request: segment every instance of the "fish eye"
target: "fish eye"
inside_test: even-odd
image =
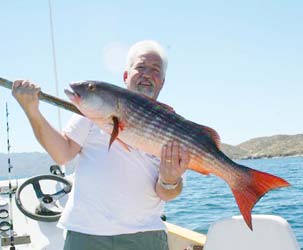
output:
[[[93,91],[97,88],[96,87],[94,84],[90,83],[88,85],[88,90]]]

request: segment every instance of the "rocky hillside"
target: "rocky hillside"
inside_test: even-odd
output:
[[[298,134],[296,135],[278,135],[267,137],[263,137],[252,139],[235,146],[232,146],[225,144],[222,145],[222,150],[230,157],[234,159],[262,158],[281,157],[286,156],[303,155],[303,134]]]
[[[234,146],[227,144],[222,143],[221,146],[221,150],[228,156],[233,159],[241,159],[247,155],[247,151],[240,148],[236,146]]]

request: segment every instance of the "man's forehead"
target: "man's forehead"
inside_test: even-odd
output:
[[[154,64],[158,64],[156,65],[162,66],[162,60],[161,58],[157,53],[153,52],[148,52],[146,53],[137,55],[135,58],[135,61],[139,63],[140,62],[148,62]]]

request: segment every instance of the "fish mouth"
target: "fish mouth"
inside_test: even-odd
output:
[[[78,104],[80,102],[81,98],[80,94],[73,90],[72,91],[68,89],[64,89],[64,92],[70,100],[74,103]]]

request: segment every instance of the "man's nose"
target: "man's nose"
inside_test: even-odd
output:
[[[151,77],[152,72],[150,68],[145,68],[143,72],[143,76],[147,77]]]

